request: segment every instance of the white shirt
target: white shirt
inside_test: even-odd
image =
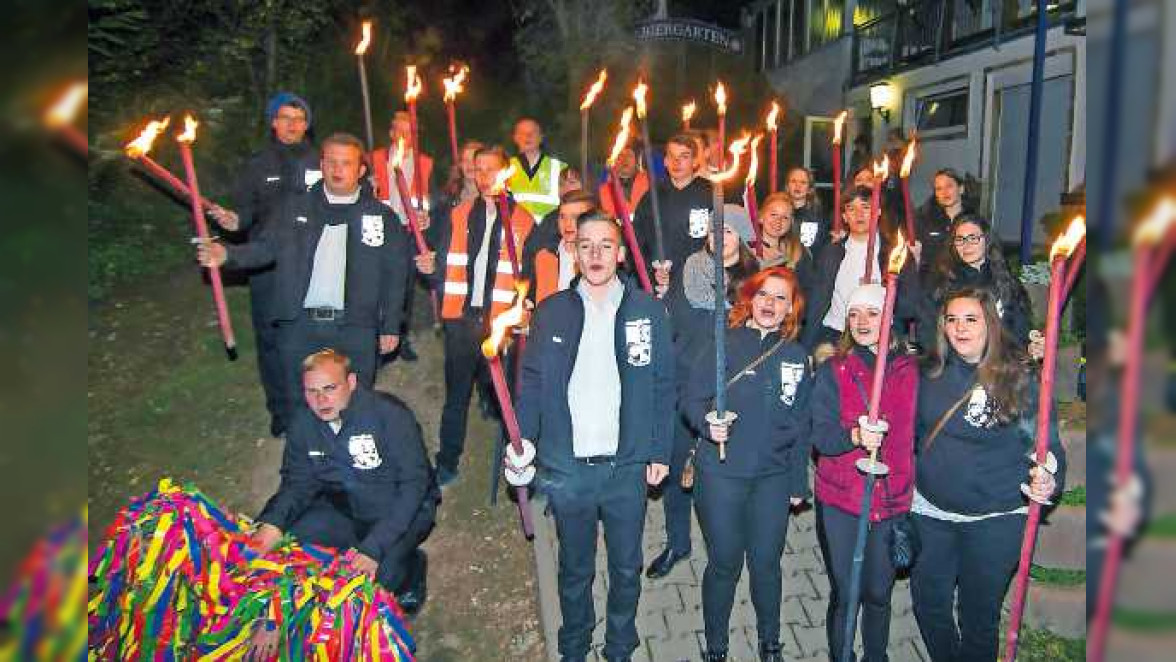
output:
[[[558,290],[562,291],[568,288],[571,282],[577,274],[576,257],[573,252],[568,250],[564,241],[560,240],[558,247],[559,272],[558,277]]]
[[[495,221],[497,217],[497,206],[490,201],[485,204],[485,222],[483,234],[473,265],[472,289],[470,293],[470,307],[479,308],[483,307],[483,302],[485,291],[485,282],[488,267],[490,242]],[[496,267],[497,269],[497,260],[495,260]]]
[[[834,289],[829,308],[823,320],[823,325],[838,331],[844,331],[850,295],[860,285],[865,273],[865,258],[867,250],[867,239],[856,240],[851,236],[846,239],[845,246],[846,251],[837,274]],[[878,264],[878,252],[880,248],[880,240],[876,236],[871,282],[881,283],[881,275]]]
[[[589,295],[586,284],[582,280],[577,289],[585,305],[584,322],[575,363],[568,385],[568,403],[571,414],[573,451],[576,457],[587,457],[616,454],[619,444],[621,393],[621,386],[615,348],[615,329],[616,317],[625,289],[615,277],[603,301],[597,301]]]
[[[345,223],[324,226],[316,247],[310,280],[303,304],[304,308],[330,308],[341,311],[345,308],[345,288],[347,257],[347,245],[348,227]],[[329,204],[336,205],[354,204],[359,200],[359,189],[348,195],[339,196],[331,193],[324,186],[323,190]]]

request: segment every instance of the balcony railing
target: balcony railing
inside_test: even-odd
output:
[[[854,27],[852,50],[853,79],[855,84],[861,84],[898,70],[938,61],[975,48],[994,44],[1019,36],[1032,29],[1036,11],[1034,0],[919,0]],[[1077,2],[1067,1],[1049,5],[1048,16],[1051,24],[1072,18]]]

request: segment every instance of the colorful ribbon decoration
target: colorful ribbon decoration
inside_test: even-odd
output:
[[[210,662],[243,658],[255,628],[267,620],[283,633],[276,659],[282,662],[347,659],[362,662],[413,662],[415,646],[394,595],[350,568],[350,555],[286,539],[274,550],[261,556],[249,543],[250,520],[228,515],[191,485],[177,486],[165,477],[154,491],[135,499],[117,515],[90,563],[91,597],[88,608],[90,660],[188,660]]]

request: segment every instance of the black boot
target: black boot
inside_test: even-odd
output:
[[[680,561],[690,556],[690,552],[680,552],[669,547],[667,547],[659,556],[655,558],[646,571],[646,577],[653,579],[658,579],[668,575],[676,564]]]
[[[406,588],[397,596],[398,602],[406,615],[413,616],[419,613],[427,598],[427,555],[423,550],[417,549],[414,553],[409,573],[405,583]]]
[[[783,662],[784,659],[781,650],[781,645],[777,642],[767,643],[769,642],[761,642],[759,648],[759,653],[761,662]]]

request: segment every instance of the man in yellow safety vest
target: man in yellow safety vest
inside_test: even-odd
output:
[[[559,173],[569,166],[562,161],[544,152],[542,148],[543,136],[542,128],[536,120],[524,116],[515,123],[512,138],[518,150],[518,155],[512,157],[510,162],[515,170],[508,182],[508,187],[516,201],[528,211],[538,222],[559,206]]]

